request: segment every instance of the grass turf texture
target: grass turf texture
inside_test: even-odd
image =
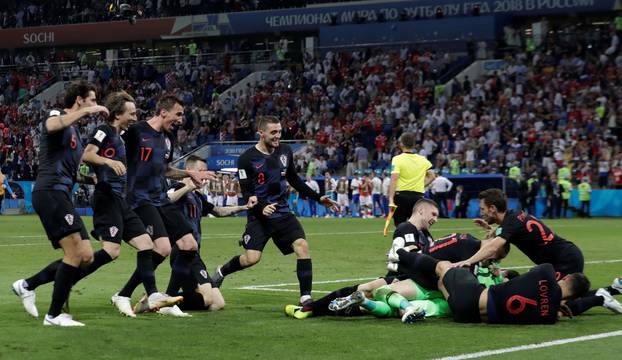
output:
[[[77,284],[71,294],[71,310],[76,319],[87,324],[84,328],[52,328],[42,326],[42,318],[49,305],[52,287],[48,284],[37,288],[37,303],[41,319],[33,319],[25,313],[18,298],[9,291],[12,281],[31,275],[62,254],[52,249],[37,218],[33,216],[1,216],[0,221],[0,290],[0,359],[123,359],[156,358],[172,359],[206,357],[213,359],[228,358],[307,358],[311,359],[350,358],[433,358],[509,347],[600,333],[622,329],[622,318],[603,308],[598,308],[572,320],[565,319],[554,326],[498,326],[457,324],[445,319],[428,320],[411,326],[403,325],[396,319],[376,319],[371,317],[345,318],[326,317],[296,320],[283,316],[283,306],[298,301],[297,285],[270,287],[286,291],[263,291],[239,289],[248,286],[297,282],[294,255],[283,257],[273,244],[268,244],[262,261],[253,268],[234,274],[225,280],[223,290],[227,307],[219,313],[193,312],[193,318],[169,318],[154,314],[140,315],[134,319],[122,317],[109,303],[110,296],[120,288],[135,265],[135,251],[124,243],[120,258]],[[302,219],[313,257],[314,281],[377,277],[385,273],[385,254],[390,245],[390,237],[382,237],[383,219]],[[622,261],[594,264],[588,262],[622,259],[620,240],[622,222],[618,219],[589,219],[585,220],[550,220],[546,223],[562,236],[575,242],[583,250],[586,261],[586,272],[594,286],[609,285],[614,277],[622,274]],[[202,254],[210,270],[239,253],[238,240],[244,228],[244,218],[204,219]],[[495,358],[574,358],[596,356],[600,359],[618,359],[622,348],[620,337],[610,338],[501,355]],[[477,236],[484,235],[467,220],[442,220],[432,228],[434,237],[454,232],[471,232]],[[532,264],[514,247],[503,266],[523,266]],[[332,290],[358,282],[314,284],[315,299]],[[157,272],[159,290],[166,288],[170,267],[164,263]],[[141,286],[133,296],[136,301],[141,294]],[[91,218],[85,218],[86,225],[91,228]],[[93,249],[99,249],[99,244],[93,242]]]

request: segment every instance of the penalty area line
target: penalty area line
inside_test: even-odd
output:
[[[540,343],[536,343],[512,347],[493,350],[489,350],[473,353],[445,357],[434,359],[437,360],[457,360],[472,359],[495,355],[505,354],[513,352],[524,351],[542,348],[550,347],[580,342],[589,341],[611,337],[622,336],[622,330],[615,331],[583,336],[556,340]]]

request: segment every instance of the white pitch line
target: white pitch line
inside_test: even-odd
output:
[[[378,234],[382,232],[380,229],[376,231],[345,232],[329,232],[313,233],[309,233],[306,235],[314,236],[337,235],[362,234]],[[468,227],[450,227],[446,228],[442,227],[435,227],[434,230],[437,231],[451,231],[474,230],[480,230],[475,226],[470,226]],[[222,233],[206,234],[202,236],[202,238],[223,237],[237,237],[242,235],[242,231],[238,233]],[[12,235],[6,236],[6,235],[2,238],[46,238],[42,235]],[[560,225],[554,226],[557,228],[564,228],[585,227],[582,225],[565,224],[567,225]]]
[[[283,283],[279,284],[259,285],[253,285],[245,286],[238,289],[255,289],[275,287],[280,287],[287,286],[298,285],[298,283]],[[329,280],[325,281],[314,281],[313,284],[325,284],[345,282],[356,281],[367,280],[374,279],[372,278],[352,278],[350,279]]]
[[[299,290],[297,289],[292,289],[272,288],[263,288],[265,287],[259,288],[255,288],[245,287],[243,288],[234,288],[234,290],[249,290],[260,291],[281,292],[299,292]],[[325,294],[330,293],[330,291],[318,290],[313,290],[313,293],[320,293]]]
[[[572,343],[588,341],[618,336],[622,336],[622,330],[615,331],[590,335],[572,338],[561,339],[557,340],[540,343],[530,344],[494,350],[490,350],[467,354],[463,354],[459,355],[440,358],[434,360],[456,360],[471,359],[489,356],[529,350],[550,347]]]

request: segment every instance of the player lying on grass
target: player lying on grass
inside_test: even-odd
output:
[[[508,209],[506,196],[500,189],[489,189],[479,193],[480,211],[484,221],[480,224],[490,230],[493,228],[487,224],[497,224],[493,238],[475,254],[466,260],[453,263],[453,267],[469,266],[483,260],[494,258],[499,250],[512,243],[536,264],[551,263],[556,271],[557,279],[562,279],[565,275],[577,272],[583,272],[584,266],[584,260],[581,250],[573,243],[561,237],[555,233],[539,219],[522,211]],[[578,315],[595,306],[602,306],[618,314],[622,314],[622,306],[605,287],[589,292],[586,296],[568,303],[568,307],[574,315]]]
[[[187,178],[179,182],[174,183],[167,193],[171,202],[175,203],[184,216],[192,225],[194,237],[197,239],[199,250],[191,264],[190,273],[185,276],[181,284],[182,292],[175,295],[183,297],[184,301],[177,306],[182,310],[205,310],[216,311],[225,307],[225,301],[218,287],[212,287],[212,281],[207,271],[204,263],[200,255],[201,238],[202,236],[201,219],[209,214],[219,217],[231,216],[237,213],[251,209],[254,205],[250,202],[243,206],[231,206],[223,207],[217,206],[207,201],[205,196],[191,179]],[[207,165],[204,159],[193,155],[186,160],[185,167],[186,171],[207,171]],[[147,297],[143,297],[136,307],[136,312],[140,313],[149,309],[146,303]],[[171,267],[178,255],[179,250],[175,245],[170,255]],[[174,311],[179,316],[189,316],[185,313]],[[163,308],[158,312],[169,312],[169,309]]]
[[[391,284],[392,289],[412,300],[426,300],[430,298],[429,289],[435,289],[437,285],[435,280],[419,276],[412,277],[400,271],[398,261],[397,250],[406,246],[414,245],[422,251],[442,260],[457,261],[468,258],[480,249],[482,242],[468,234],[453,234],[433,242],[428,230],[436,221],[438,216],[438,208],[435,202],[427,199],[422,199],[416,203],[410,218],[398,226],[394,234],[393,244],[388,254],[389,264],[388,263],[389,273],[383,277],[364,284],[360,284],[339,289],[303,307],[292,305],[287,305],[285,310],[287,315],[300,319],[312,316],[339,315],[353,315],[351,307],[335,313],[329,310],[329,304],[335,299],[347,296],[356,291],[363,291],[367,297],[372,298],[372,291],[382,286]],[[508,248],[500,257],[507,255]],[[398,282],[396,281],[411,279],[411,281]]]
[[[546,263],[535,266],[528,272],[501,284],[491,286],[487,288],[478,282],[476,278],[469,269],[453,267],[449,261],[440,261],[426,254],[413,253],[401,248],[398,252],[402,271],[412,274],[420,274],[432,278],[439,277],[438,287],[446,299],[453,314],[454,322],[475,323],[484,322],[494,324],[554,324],[559,318],[559,313],[571,315],[569,309],[561,302],[583,297],[590,288],[590,282],[583,273],[574,273],[566,275],[560,280],[556,280],[556,272],[552,265]]]
[[[339,312],[352,307],[359,307],[365,312],[380,318],[393,317],[400,317],[404,323],[412,323],[423,318],[451,316],[451,311],[447,302],[439,290],[428,290],[420,287],[413,281],[408,279],[388,285],[382,286],[372,292],[374,298],[368,299],[363,291],[357,291],[346,297],[333,300],[328,307],[332,311]],[[515,270],[500,270],[492,262],[490,267],[479,267],[476,274],[478,282],[486,287],[501,283],[519,275]],[[398,292],[413,286],[418,290],[413,298],[409,299]],[[357,311],[350,308],[350,314]]]

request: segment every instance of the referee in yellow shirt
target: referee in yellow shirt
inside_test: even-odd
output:
[[[401,223],[405,221],[411,216],[414,205],[419,199],[423,198],[425,187],[433,181],[436,175],[431,169],[432,165],[425,157],[414,153],[415,137],[414,133],[403,133],[399,139],[399,145],[402,153],[392,158],[392,163],[391,178],[388,193],[389,204],[397,206],[393,217],[396,228]]]

